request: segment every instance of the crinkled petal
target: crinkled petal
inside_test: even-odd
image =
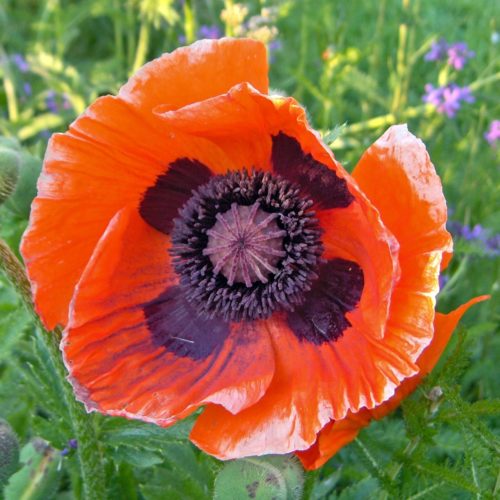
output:
[[[248,82],[262,93],[268,93],[268,69],[266,47],[260,42],[249,39],[237,39],[225,38],[218,40],[201,40],[189,46],[179,48],[171,53],[165,54],[143,66],[120,90],[119,97],[138,110],[147,120],[154,119],[151,115],[151,110],[159,104],[169,109],[175,109],[225,93],[233,86],[242,82]]]
[[[267,91],[267,60],[264,46],[254,40],[203,41],[163,56],[145,66],[121,89],[118,97],[104,96],[93,103],[71,126],[67,133],[54,135],[49,143],[38,187],[38,195],[33,204],[29,227],[24,237],[21,249],[32,285],[36,310],[48,328],[67,323],[68,307],[74,288],[84,269],[97,242],[114,214],[125,205],[139,202],[145,190],[155,184],[156,179],[166,172],[170,163],[182,158],[197,159],[218,173],[262,162],[268,154],[244,141],[216,145],[206,140],[174,133],[152,110],[160,104],[168,104],[174,108],[225,92],[238,82],[249,82],[263,92]]]
[[[381,338],[384,334],[392,288],[399,278],[398,243],[391,233],[384,225],[377,211],[322,142],[317,134],[308,124],[304,110],[294,99],[262,95],[246,83],[234,86],[227,94],[218,96],[171,111],[160,106],[156,111],[169,126],[181,132],[207,138],[217,143],[239,140],[241,134],[255,144],[270,144],[268,151],[274,173],[300,185],[305,195],[313,199],[325,236],[326,258],[341,257],[356,261],[362,266],[367,284],[360,309],[365,318],[365,329],[376,338]],[[263,164],[255,164],[255,168],[263,168]]]
[[[169,238],[144,222],[134,207],[126,207],[115,215],[98,244],[79,282],[72,303],[70,321],[64,333],[62,344],[65,362],[78,398],[91,410],[168,425],[206,403],[218,403],[232,412],[237,412],[261,398],[270,382],[274,369],[272,348],[266,331],[258,322],[247,326],[233,325],[216,320],[203,320],[194,315],[183,297],[168,254]]]
[[[350,413],[342,420],[329,422],[318,434],[316,442],[309,449],[296,453],[306,469],[310,470],[318,468],[324,464],[344,446],[354,439],[362,428],[368,425],[373,418],[381,419],[396,408],[401,402],[405,398],[415,390],[425,376],[431,372],[441,356],[452,334],[461,318],[472,305],[489,298],[489,296],[479,296],[467,302],[448,314],[436,313],[435,324],[435,334],[431,343],[423,352],[416,362],[420,370],[418,374],[405,380],[397,389],[393,397],[381,405],[371,410],[362,409],[359,413]]]

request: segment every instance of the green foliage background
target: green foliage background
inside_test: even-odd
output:
[[[493,234],[499,234],[499,148],[491,148],[483,137],[491,120],[500,119],[498,86],[500,63],[499,59],[500,3],[489,0],[381,0],[377,2],[324,0],[282,1],[246,1],[247,20],[270,7],[272,12],[267,24],[282,47],[272,53],[270,75],[272,88],[295,97],[306,106],[313,125],[324,133],[337,158],[350,170],[362,153],[391,123],[408,122],[410,130],[425,141],[443,182],[453,219],[467,225],[481,224]],[[320,469],[305,476],[304,498],[375,499],[492,498],[500,496],[499,383],[500,342],[498,335],[499,258],[486,253],[481,246],[458,239],[456,253],[447,275],[451,279],[439,295],[438,310],[448,311],[476,294],[491,293],[493,299],[472,309],[449,345],[445,359],[427,381],[391,416],[362,431],[359,437]],[[221,22],[221,11],[234,2],[218,0],[78,0],[1,0],[0,11],[0,135],[19,139],[24,152],[41,158],[50,132],[61,131],[99,95],[116,92],[133,70],[149,59],[178,47],[180,36],[192,41],[201,25],[217,25],[231,35],[236,29]],[[9,484],[3,493],[9,498],[102,498],[103,492],[87,492],[83,486],[76,450],[60,455],[74,436],[73,410],[51,347],[4,275],[0,274],[0,416],[10,422],[31,461],[31,476],[40,479]],[[196,450],[186,439],[191,423],[190,419],[168,430],[143,423],[92,415],[86,421],[97,438],[104,465],[107,499],[212,498],[215,478],[222,464]],[[464,105],[455,119],[449,119],[422,104],[425,83],[442,84],[452,81],[473,87],[476,103]],[[433,42],[443,36],[449,41],[466,41],[476,55],[459,74],[437,63],[425,62],[423,56]],[[27,223],[27,213],[0,207],[0,234],[15,252]],[[12,61],[12,54],[22,53],[30,65],[25,74]],[[48,451],[39,452],[30,443],[33,438],[43,438]],[[47,103],[54,91],[59,111],[51,111]],[[444,394],[433,402],[431,390],[439,385]],[[25,82],[31,85],[31,92],[23,91]],[[44,462],[37,453],[53,458]]]

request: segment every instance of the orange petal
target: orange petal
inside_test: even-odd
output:
[[[360,430],[364,427],[368,425],[371,419],[369,411],[363,409],[357,413],[349,413],[347,417],[342,420],[329,422],[318,434],[316,442],[307,450],[295,452],[298,457],[306,470],[313,470],[322,466],[343,447],[355,439]]]
[[[156,111],[169,126],[181,132],[206,137],[217,143],[236,141],[243,135],[255,144],[265,144],[273,137],[272,155],[274,171],[294,182],[299,182],[306,195],[311,196],[316,203],[320,220],[325,233],[326,258],[342,257],[356,261],[363,267],[367,284],[360,309],[365,318],[365,329],[378,338],[383,336],[392,288],[398,277],[398,243],[383,224],[378,213],[341,166],[334,159],[331,151],[322,144],[316,132],[309,127],[304,111],[293,98],[263,96],[245,83],[232,88],[228,93],[174,110],[159,107]],[[304,173],[290,172],[297,160],[296,155],[309,158]],[[345,195],[335,190],[335,185],[342,183],[346,186]],[[276,151],[276,140],[284,138],[288,144],[279,141],[284,151]],[[269,160],[253,165],[267,170]],[[324,182],[328,172],[332,174],[331,183]],[[338,207],[332,210],[323,210],[328,204]],[[275,165],[277,158],[282,160],[279,165]]]
[[[398,260],[399,244],[383,224],[376,210],[363,198],[358,197],[349,207],[340,210],[336,209],[318,212],[318,217],[325,232],[323,239],[325,249],[324,258],[329,259],[336,257],[354,261],[362,268],[364,276],[364,285],[363,292],[359,306],[351,315],[357,317],[356,322],[359,328],[366,334],[381,339],[384,335],[393,288],[399,279],[399,264]]]
[[[260,455],[272,453],[287,453],[308,448],[315,442],[317,432],[332,418],[342,419],[350,409],[356,411],[362,406],[374,406],[390,397],[401,380],[415,373],[417,368],[404,356],[381,342],[375,344],[353,329],[347,329],[338,341],[321,345],[299,340],[289,329],[284,320],[275,315],[267,323],[274,346],[276,362],[275,375],[266,393],[259,402],[234,416],[219,406],[208,405],[192,429],[191,440],[205,451],[221,459],[239,458],[250,455]],[[396,346],[401,350],[405,346]]]
[[[168,237],[147,225],[133,208],[125,208],[116,214],[107,228],[78,284],[71,308],[70,321],[64,333],[62,344],[65,360],[77,397],[91,410],[168,425],[206,403],[217,403],[234,412],[254,403],[263,395],[272,377],[274,369],[272,349],[266,333],[257,322],[245,328],[199,319],[185,307],[177,286],[177,275],[171,270]],[[176,292],[169,303],[165,297],[166,290]],[[155,310],[149,315],[147,308]]]
[[[310,470],[318,468],[325,463],[344,446],[353,440],[361,429],[369,424],[372,418],[381,419],[398,407],[402,400],[414,391],[425,376],[431,372],[441,356],[453,332],[461,318],[471,306],[489,298],[489,296],[479,296],[462,305],[450,313],[446,314],[437,313],[435,320],[435,334],[431,343],[423,352],[416,362],[420,370],[418,374],[405,380],[397,389],[394,395],[386,402],[371,410],[364,409],[357,413],[349,413],[343,420],[329,422],[318,434],[316,442],[309,449],[296,453],[306,469]]]
[[[161,104],[173,110],[226,92],[235,85],[242,82],[248,82],[264,94],[268,91],[268,73],[266,49],[262,43],[249,39],[235,39],[225,38],[218,40],[205,40],[199,41],[190,46],[180,48],[169,54],[165,54],[144,66],[120,89],[119,96],[140,112],[148,120],[157,121],[151,114],[151,110]]]
[[[163,122],[152,128],[128,105],[115,97],[103,97],[90,106],[88,110],[74,122],[67,134],[55,134],[49,143],[41,176],[38,183],[38,195],[33,204],[29,227],[24,236],[21,249],[32,285],[37,311],[48,328],[67,323],[68,306],[75,286],[96,244],[113,215],[125,205],[139,204],[146,190],[155,184],[158,178],[168,170],[168,166],[180,158],[193,158],[207,166],[215,173],[251,165],[257,155],[269,157],[269,144],[263,148],[252,147],[250,143],[234,142],[223,147],[205,139],[178,134],[172,137]]]
[[[260,455],[274,453],[287,453],[294,450],[307,448],[314,440],[317,432],[328,420],[330,413],[329,403],[315,385],[318,380],[321,363],[315,348],[310,344],[301,342],[292,335],[283,320],[279,320],[276,315],[265,323],[273,340],[275,355],[275,375],[266,393],[258,403],[235,415],[231,415],[228,411],[217,405],[208,405],[198,419],[192,431],[190,438],[195,444],[208,453],[224,460],[252,455]],[[330,378],[325,378],[323,384],[324,389],[330,382]]]
[[[438,280],[440,268],[448,258],[452,248],[452,240],[445,227],[447,214],[446,205],[440,180],[436,173],[423,143],[409,132],[404,124],[391,128],[366,151],[353,172],[353,176],[365,194],[377,209],[384,224],[399,242],[400,278],[393,291],[386,330],[387,343],[397,342],[401,345],[407,344],[406,352],[415,360],[432,338],[434,317],[435,298],[439,288]]]
[[[452,251],[452,242],[450,234],[446,230],[447,210],[440,180],[431,162],[423,142],[410,133],[405,124],[391,127],[366,151],[353,172],[353,176],[362,190],[377,208],[386,227],[393,233],[400,244],[401,257],[416,255],[436,250],[448,253]]]

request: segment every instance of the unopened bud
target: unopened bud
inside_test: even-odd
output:
[[[214,500],[222,500],[236,498],[280,498],[293,500],[300,499],[302,495],[304,474],[301,466],[293,456],[285,455],[272,455],[274,456],[254,457],[232,461],[227,463],[217,477],[215,483]]]
[[[441,387],[440,386],[436,386],[432,388],[428,394],[428,397],[431,401],[436,402],[440,400],[443,395],[443,391]]]
[[[4,420],[0,418],[0,486],[15,472],[18,467],[19,461],[19,445],[17,437],[11,426]]]
[[[0,205],[14,192],[19,176],[21,161],[19,152],[13,149],[4,148],[0,146]]]
[[[0,183],[0,202],[5,201],[5,207],[17,215],[24,218],[28,218],[31,204],[36,194],[36,183],[41,170],[41,160],[38,158],[26,152],[4,146],[0,143]],[[2,200],[2,192],[6,194]]]

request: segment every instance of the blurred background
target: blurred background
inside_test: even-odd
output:
[[[307,108],[309,119],[342,164],[351,171],[364,150],[392,124],[408,122],[410,130],[424,140],[441,178],[449,208],[449,230],[455,235],[455,257],[442,279],[437,310],[448,311],[476,294],[491,293],[493,299],[467,314],[467,335],[457,335],[448,352],[454,353],[442,376],[431,381],[453,387],[442,423],[410,417],[429,414],[429,398],[424,389],[392,418],[374,425],[360,436],[370,444],[364,450],[353,443],[310,481],[309,491],[313,498],[327,498],[336,488],[341,498],[372,498],[389,490],[381,470],[395,463],[410,463],[398,480],[406,498],[478,498],[499,492],[500,483],[491,454],[500,448],[492,428],[498,428],[498,364],[500,345],[498,338],[500,226],[500,105],[500,3],[490,0],[380,0],[374,3],[361,0],[269,0],[236,2],[225,0],[0,0],[0,163],[14,150],[17,160],[5,167],[0,180],[0,200],[10,197],[0,208],[0,234],[16,252],[26,223],[40,165],[50,134],[64,130],[98,96],[113,93],[145,62],[198,39],[229,36],[258,38],[268,46],[272,92],[295,97]],[[50,380],[41,381],[35,367],[44,364],[43,349],[32,336],[32,324],[4,278],[0,275],[0,416],[10,421],[22,443],[37,435],[61,452],[62,478],[54,490],[68,498],[79,495],[77,474],[71,464],[70,432],[57,414],[57,393],[51,403]],[[163,498],[150,484],[163,485],[159,471],[173,471],[172,458],[154,447],[138,456],[116,437],[109,447],[109,475],[125,485],[116,498]],[[197,490],[179,486],[178,498],[201,498],[209,493],[217,466],[193,452],[193,463],[185,463],[184,475],[199,474]],[[421,424],[430,436],[416,455],[428,464],[420,470],[403,452]],[[428,483],[429,493],[418,497],[413,475]],[[478,438],[472,447],[465,436]],[[450,424],[456,414],[466,415]]]

